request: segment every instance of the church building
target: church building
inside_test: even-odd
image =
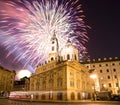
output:
[[[66,100],[64,101],[76,100],[91,99],[92,95],[94,91],[94,84],[92,79],[90,78],[89,69],[79,62],[79,53],[78,49],[74,46],[72,44],[69,38],[65,46],[59,51],[59,46],[57,37],[55,32],[51,38],[50,50],[51,49],[48,56],[48,63],[41,65],[37,67],[35,72],[30,78],[30,91],[34,92],[33,93],[33,98],[37,100]]]

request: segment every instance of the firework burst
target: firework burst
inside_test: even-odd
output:
[[[41,63],[45,62],[46,61],[49,50],[49,41],[55,30],[59,43],[59,50],[65,45],[68,38],[69,37],[72,43],[78,48],[80,52],[87,49],[84,46],[88,39],[86,31],[87,26],[85,24],[83,20],[83,16],[81,8],[81,5],[79,4],[79,0],[15,0],[13,1],[9,0],[5,1],[7,2],[1,1],[0,0],[0,5],[3,7],[0,7],[0,18],[1,16],[0,23],[0,42],[2,46],[3,46],[9,51],[6,57],[10,56],[12,54],[16,55],[13,61],[19,61],[24,62],[24,67],[27,67],[27,65],[30,65],[34,67]]]

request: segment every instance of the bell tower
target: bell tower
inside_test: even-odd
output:
[[[58,40],[56,36],[55,31],[54,32],[54,33],[52,37],[51,36],[50,44],[50,48],[49,52],[50,50],[48,57],[48,61],[51,61],[59,59],[58,58],[58,51],[59,47],[58,44]]]

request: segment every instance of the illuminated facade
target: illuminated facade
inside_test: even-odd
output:
[[[97,75],[97,79],[99,83],[99,87],[100,91],[111,91],[113,95],[114,94],[120,94],[120,59],[117,57],[113,58],[110,58],[106,59],[108,58],[100,59],[100,58],[96,60],[94,59],[90,61],[88,61],[85,65],[86,67],[92,70],[94,70],[94,72],[93,73]],[[97,86],[96,87],[97,89]]]
[[[79,58],[78,54],[78,50],[73,46],[69,40],[68,41],[65,47],[59,52],[58,53],[59,44],[58,46],[58,41],[56,37],[55,32],[53,36],[51,39],[51,51],[49,52],[48,59],[48,63],[37,67],[36,71],[35,72],[30,78],[30,91],[33,91],[34,98],[40,100],[78,100],[87,99],[91,99],[92,95],[92,94],[94,90],[91,88],[93,84],[93,80],[89,78],[88,68],[78,62],[79,61],[78,58]]]
[[[9,92],[14,90],[14,83],[15,75],[16,75],[15,71],[10,71],[5,69],[1,67],[0,68],[0,92]]]

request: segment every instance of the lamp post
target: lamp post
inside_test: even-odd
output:
[[[94,89],[93,100],[97,99],[96,98],[95,90],[96,92],[95,85],[95,80],[97,77],[97,75],[95,74],[93,74],[89,76],[91,77],[89,78],[93,79],[94,83]]]

